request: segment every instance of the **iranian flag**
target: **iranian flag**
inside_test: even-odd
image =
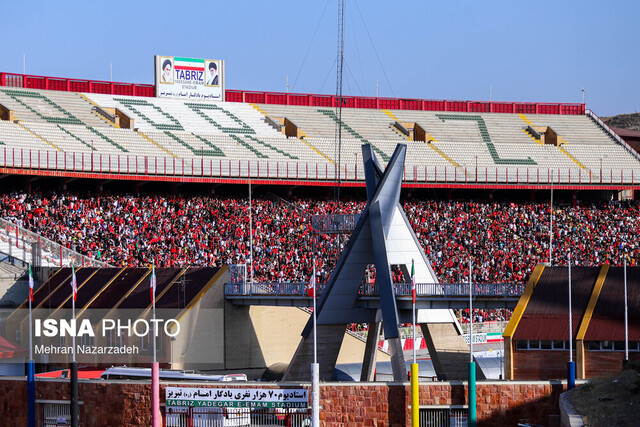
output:
[[[77,280],[76,276],[75,269],[74,265],[72,263],[72,273],[71,284],[73,296],[73,301],[75,302],[77,298]]]
[[[307,290],[307,296],[315,298],[316,296],[316,288],[315,277],[315,273],[312,273],[312,274]]]
[[[29,276],[28,280],[29,286],[29,301],[33,302],[33,296],[34,282],[31,265],[29,265]]]
[[[187,58],[175,57],[174,60],[174,66],[175,70],[205,71],[205,63],[204,59]]]
[[[153,303],[155,299],[156,285],[155,265],[152,265],[152,270],[150,278],[150,294],[151,302]]]
[[[415,271],[414,260],[412,259],[411,279],[411,283],[412,299],[414,305],[416,301],[416,296],[415,277]]]

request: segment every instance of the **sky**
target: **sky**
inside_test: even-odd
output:
[[[437,99],[524,102],[582,102],[583,91],[587,106],[600,116],[640,111],[640,2],[636,0],[594,1],[554,0],[487,0],[411,1],[345,0],[343,95]],[[101,2],[90,1],[0,0],[4,40],[0,47],[0,71],[29,74],[101,80],[113,81],[153,84],[153,55],[189,57],[226,60],[226,89],[329,94],[336,94],[338,38],[338,0],[208,1],[175,2],[138,0]]]

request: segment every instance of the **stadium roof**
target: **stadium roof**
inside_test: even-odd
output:
[[[545,268],[535,288],[530,300],[514,334],[515,340],[567,340],[569,336],[569,327],[568,309],[569,305],[568,290],[568,267],[556,267],[554,268]],[[599,271],[599,267],[572,267],[572,336],[575,336],[586,308]]]

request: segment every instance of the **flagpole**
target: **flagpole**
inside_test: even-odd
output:
[[[29,283],[30,287],[29,294],[29,361],[33,360],[32,347],[32,310],[33,288],[33,278],[32,273],[31,266],[29,266]]]
[[[419,367],[417,363],[416,354],[416,295],[415,272],[415,266],[414,259],[412,259],[411,270],[412,309],[412,320],[413,362],[410,367],[411,399],[411,423],[412,427],[419,427]]]
[[[316,271],[315,246],[315,233],[313,236],[313,251],[312,260],[313,264],[311,281],[313,285],[313,353],[312,376],[312,427],[320,427],[319,410],[319,365],[317,361],[317,309],[316,300],[317,294]]]
[[[477,422],[476,382],[476,366],[473,357],[473,315],[472,296],[473,292],[472,281],[472,260],[469,258],[469,274],[468,278],[469,290],[469,314],[470,318],[469,329],[470,361],[468,367],[468,423],[469,427],[475,427]]]
[[[33,358],[32,331],[33,327],[32,316],[32,306],[34,282],[31,265],[29,265],[29,360],[27,365],[28,405],[28,427],[35,427],[36,423],[35,416],[35,364]]]
[[[317,287],[316,278],[315,259],[315,255],[313,258],[314,265],[313,270],[313,286],[314,284],[313,291],[313,329],[314,351],[314,364],[317,363],[317,320],[316,305]]]
[[[415,280],[414,261],[412,258],[412,272],[411,270],[412,278],[411,276],[412,284],[412,306],[413,324],[412,322],[413,328],[412,332],[413,346],[413,364],[417,363],[416,360],[415,337],[416,339],[416,297]]]
[[[78,427],[79,418],[78,407],[78,366],[76,360],[76,346],[75,333],[72,336],[72,359],[70,372],[71,392],[71,409],[70,407],[71,423],[71,427]],[[72,263],[72,324],[76,324],[75,311],[75,301],[77,293],[77,279],[75,273],[75,268]]]
[[[570,251],[567,255],[568,263],[568,302],[569,308],[568,312],[569,316],[569,362],[567,362],[567,389],[570,390],[575,388],[575,363],[573,360],[573,345],[572,308],[572,287],[571,264],[571,254]]]
[[[250,245],[250,262],[249,266],[250,270],[250,286],[252,286],[254,277],[253,264],[253,243],[252,220],[252,190],[251,179],[249,176],[249,231],[250,237],[249,235]]]
[[[152,263],[152,270],[150,280],[152,299],[153,334],[153,352],[152,375],[152,427],[160,427],[161,423],[161,418],[159,400],[159,365],[157,361],[156,350],[156,331],[157,327],[156,316],[156,284],[155,265]]]
[[[628,348],[629,350],[628,343],[629,345],[628,336],[628,307],[627,284],[627,263],[625,257],[624,262],[624,309],[625,331],[625,361],[629,361],[628,352]]]
[[[155,293],[156,291],[155,286],[155,282],[152,287],[152,291],[153,295],[152,300],[152,307],[153,329],[153,361],[154,365],[157,362],[156,357],[156,314]],[[152,269],[152,273],[150,280],[155,280],[155,268],[153,264]]]
[[[472,263],[469,259],[469,277],[468,281],[469,285],[469,330],[470,355],[470,362],[473,363],[473,324],[472,301],[472,282],[471,273]]]
[[[76,293],[75,288],[77,285],[75,282],[75,273],[72,279],[74,282],[72,286],[72,324],[76,323],[75,322],[75,305]],[[76,361],[76,338],[74,333],[72,336],[72,362],[75,363]]]

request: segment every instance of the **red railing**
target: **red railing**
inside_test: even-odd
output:
[[[3,86],[33,89],[54,90],[63,91],[97,93],[120,95],[140,96],[153,97],[155,88],[154,85],[89,80],[39,76],[8,73],[0,73],[0,85]]]
[[[585,114],[585,104],[573,103],[534,103],[434,100],[399,98],[361,97],[343,96],[343,107],[356,108],[410,110],[456,112],[546,114],[579,115]],[[0,86],[4,86],[24,88],[134,96],[153,97],[155,93],[155,85],[139,84],[39,76],[8,73],[0,73]],[[225,90],[225,101],[251,103],[324,107],[338,107],[338,98],[332,95],[232,90]]]

